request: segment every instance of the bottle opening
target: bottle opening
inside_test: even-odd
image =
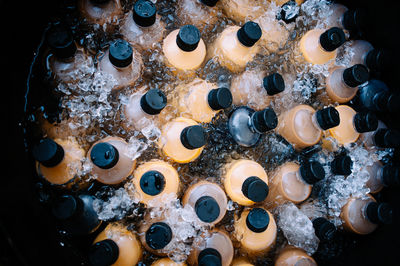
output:
[[[352,172],[352,167],[353,163],[350,157],[347,155],[342,154],[335,157],[333,161],[331,162],[330,167],[333,174],[338,175],[350,175]]]
[[[94,145],[91,151],[90,156],[92,162],[98,167],[102,169],[109,169],[115,166],[117,163],[119,159],[119,153],[117,149],[112,145],[108,143],[104,142],[105,143],[99,143]]]
[[[367,132],[374,131],[377,129],[378,125],[378,119],[374,113],[370,112],[360,112],[355,114],[353,122],[354,122],[354,126],[357,132],[362,133]]]
[[[335,237],[336,233],[336,229],[335,225],[326,219],[322,217],[319,217],[313,220],[313,228],[314,226],[316,236],[318,237],[320,241],[330,241]]]
[[[111,265],[116,262],[119,256],[119,248],[117,244],[113,241],[109,239],[107,239],[102,241],[98,242],[91,246],[90,251],[89,249],[88,259],[90,263],[90,265],[95,266],[106,266]]]
[[[59,220],[67,220],[71,218],[76,214],[78,213],[81,208],[82,210],[82,202],[80,198],[76,198],[71,195],[64,195],[62,196],[57,198],[52,207],[52,212],[55,217]]]
[[[258,24],[252,21],[247,21],[237,32],[237,37],[241,44],[242,44],[247,47],[251,47],[261,38],[262,34],[262,33],[261,29]]]
[[[218,0],[200,0],[200,2],[210,7],[213,7],[217,4]]]
[[[170,227],[170,226],[165,223],[161,222],[157,222],[157,223],[152,224],[145,234],[145,239],[148,246],[153,249],[158,250],[163,248],[169,244],[172,239],[172,231]]]
[[[142,96],[140,102],[141,107],[144,112],[150,115],[156,115],[160,113],[165,107],[167,103],[167,99],[165,95],[161,90],[157,89],[150,89],[147,93]]]
[[[261,208],[253,208],[248,214],[246,220],[246,224],[249,229],[254,232],[259,233],[264,232],[268,227],[270,220],[269,215],[266,210],[265,210]]]
[[[388,187],[389,186],[400,186],[400,168],[399,166],[385,165],[382,169],[382,180],[384,185]]]
[[[33,147],[32,152],[34,159],[39,162],[46,167],[53,167],[57,165],[63,160],[64,156],[64,150],[61,145],[57,144],[56,142],[51,139],[47,138],[40,140],[40,142]]]
[[[205,133],[203,127],[202,127],[198,125],[193,125],[195,126],[190,126],[183,129],[180,136],[181,143],[182,143],[184,147],[191,150],[203,147],[205,145],[206,141]]]
[[[201,39],[201,35],[199,30],[195,26],[191,25],[186,25],[182,27],[181,27],[177,36],[176,42],[179,48],[184,51],[189,52],[193,51],[197,48],[199,43]]]
[[[130,65],[133,59],[133,50],[130,44],[126,41],[122,39],[118,39],[114,41],[110,44],[109,51],[109,59],[112,64],[116,67],[122,68],[126,67]]]
[[[210,248],[206,248],[199,253],[198,258],[198,265],[201,266],[222,266],[222,259],[221,255],[216,249]]]
[[[46,39],[49,46],[54,55],[59,58],[64,59],[70,58],[75,55],[77,48],[73,38],[72,32],[66,26],[62,25],[53,25],[48,32],[46,36]]]
[[[232,95],[229,89],[222,87],[220,88],[211,90],[208,95],[208,103],[211,108],[212,109],[216,111],[219,110],[229,108],[232,104]]]
[[[219,206],[217,202],[213,197],[207,196],[203,196],[196,201],[195,206],[195,211],[200,220],[204,222],[209,223],[213,222],[218,218],[220,214],[220,210]]]
[[[352,87],[356,87],[368,81],[369,77],[369,72],[367,67],[363,65],[359,64],[357,64],[349,68],[346,68],[343,72],[343,80],[347,86]]]
[[[262,133],[264,133],[270,130],[275,129],[278,123],[278,119],[276,114],[272,108],[267,108],[261,111],[254,112],[251,117],[251,124],[257,132]]]
[[[145,0],[139,0],[134,4],[133,11],[133,19],[137,25],[144,27],[148,27],[153,25],[155,23],[156,19],[156,7],[151,1]]]
[[[338,126],[340,123],[340,119],[339,112],[333,107],[328,107],[321,110],[316,111],[315,116],[316,114],[316,119],[318,124],[321,129],[325,130]]]
[[[140,182],[140,186],[143,192],[147,194],[148,195],[154,196],[159,194],[164,190],[165,184],[165,178],[160,172],[156,171],[149,171],[145,173],[141,176]]]
[[[319,162],[315,161],[309,161],[311,162],[306,162],[302,163],[299,169],[301,177],[306,183],[312,185],[325,178],[325,172],[323,167]]]
[[[343,30],[337,27],[334,27],[327,30],[323,33],[320,36],[320,44],[324,50],[328,51],[329,52],[333,51],[342,45],[345,41],[345,35],[343,31]]]
[[[393,221],[393,209],[389,204],[385,203],[370,202],[366,207],[366,211],[365,214],[368,220],[373,223],[378,224],[391,224]]]
[[[285,85],[283,77],[278,73],[274,73],[270,75],[263,78],[263,85],[264,89],[268,92],[266,93],[271,96],[279,93],[284,91],[285,87]]]
[[[264,181],[259,178],[255,176],[251,176],[244,181],[242,185],[242,193],[249,199],[255,202],[261,202],[265,200],[267,196],[269,191],[269,187],[268,186]]]

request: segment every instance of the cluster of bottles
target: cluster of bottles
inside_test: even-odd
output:
[[[184,26],[171,31],[167,29],[164,20],[157,12],[155,1],[139,0],[133,2],[127,14],[119,0],[79,0],[78,8],[83,19],[103,30],[115,29],[108,26],[118,24],[120,37],[113,39],[100,57],[93,58],[75,41],[69,28],[56,24],[47,33],[47,43],[51,51],[48,63],[56,83],[71,84],[80,82],[74,73],[83,65],[95,64],[99,71],[112,77],[114,81],[111,91],[116,95],[125,88],[134,88],[144,72],[144,59],[160,44],[165,65],[180,82],[174,88],[174,99],[167,103],[170,98],[160,87],[135,91],[121,108],[122,124],[126,131],[141,131],[150,121],[160,128],[160,135],[156,142],[161,159],[152,159],[137,165],[137,158],[132,158],[129,145],[124,138],[113,134],[95,141],[87,149],[74,137],[44,137],[32,149],[38,175],[55,187],[62,187],[62,191],[78,188],[78,193],[66,192],[51,204],[53,213],[71,235],[84,235],[94,233],[103,224],[93,206],[94,196],[82,192],[94,182],[114,187],[129,183],[133,186],[141,204],[151,209],[153,201],[161,201],[167,193],[181,199],[181,205],[192,207],[194,216],[210,230],[203,232],[194,240],[186,261],[175,262],[170,258],[158,258],[153,265],[253,265],[256,257],[266,255],[276,243],[278,227],[272,210],[288,201],[300,206],[310,197],[314,185],[327,177],[327,168],[316,160],[287,161],[271,172],[255,160],[244,158],[233,159],[221,167],[217,183],[205,179],[183,186],[177,167],[198,160],[207,144],[206,124],[211,123],[219,113],[231,109],[227,122],[228,133],[236,144],[249,149],[257,146],[265,135],[274,132],[292,145],[296,152],[322,143],[322,148],[335,155],[328,168],[334,175],[351,175],[353,160],[342,152],[346,146],[357,142],[369,151],[399,148],[400,133],[380,122],[374,112],[392,112],[399,109],[398,94],[393,93],[381,80],[370,80],[370,72],[381,71],[386,66],[387,52],[375,48],[365,40],[349,40],[349,34],[361,30],[365,18],[360,10],[351,10],[340,4],[330,4],[331,14],[324,22],[325,28],[313,28],[302,35],[296,45],[301,59],[299,65],[331,65],[325,81],[326,89],[321,97],[324,107],[316,109],[310,105],[302,104],[277,112],[270,106],[288,88],[284,76],[278,72],[264,73],[246,68],[263,48],[274,54],[284,46],[289,37],[286,31],[271,31],[261,18],[273,4],[278,7],[273,22],[277,25],[294,25],[303,1],[201,0],[179,0],[169,4],[176,6],[176,15]],[[175,233],[167,217],[146,215],[134,231],[119,221],[108,223],[97,236],[87,255],[90,265],[134,265],[141,261],[144,251],[163,257],[169,255],[165,250],[173,238]],[[372,193],[358,198],[350,197],[342,208],[340,216],[345,230],[359,234],[370,234],[381,224],[391,223],[392,211],[390,204],[376,201],[372,195],[386,186],[400,185],[400,167],[377,161],[366,169],[371,177],[366,185]],[[233,75],[230,86],[221,86],[195,76],[209,58],[214,60]],[[316,265],[315,260],[301,248],[287,244],[276,256],[274,265]],[[310,217],[317,237],[322,241],[330,241],[335,235],[336,227],[327,216]],[[207,46],[202,37],[203,33],[213,28],[222,14],[234,21],[234,25],[227,26]],[[228,210],[229,200],[239,208],[233,220],[234,233],[230,236],[221,225]],[[347,42],[351,61],[347,67],[334,64],[339,48]],[[168,103],[180,114],[171,120],[166,113]],[[356,98],[362,108],[356,109],[347,104]]]

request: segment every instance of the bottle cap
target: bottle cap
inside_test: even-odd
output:
[[[399,131],[385,128],[381,128],[376,131],[374,135],[374,141],[376,145],[377,146],[383,148],[396,148],[400,147],[400,133]]]
[[[338,126],[340,123],[340,119],[339,112],[333,107],[328,107],[321,110],[316,111],[316,117],[318,124],[321,128],[321,129],[325,130]]]
[[[342,24],[344,28],[345,29],[351,31],[359,31],[363,29],[366,26],[367,22],[367,14],[365,9],[358,8],[352,10],[350,9],[345,12],[343,16]]]
[[[321,217],[318,217],[312,221],[316,236],[318,237],[320,241],[331,241],[334,237],[336,233],[336,229],[335,225],[326,219]]]
[[[393,221],[393,209],[388,203],[384,203],[370,202],[367,206],[366,211],[366,215],[369,221],[376,224],[391,224]]]
[[[330,163],[330,167],[333,174],[338,175],[344,175],[346,176],[351,174],[352,172],[352,167],[353,163],[351,159],[348,155],[342,154],[337,156],[336,156],[332,162]]]
[[[117,260],[119,256],[119,249],[118,245],[112,240],[110,239],[106,239],[92,245],[89,250],[88,254],[88,258],[90,265],[95,266],[108,266],[114,264]]]
[[[246,224],[248,228],[252,231],[256,233],[260,233],[265,231],[268,227],[270,220],[269,215],[266,210],[265,210],[261,208],[254,208],[249,211],[249,212],[246,219]]]
[[[302,163],[299,169],[300,171],[301,178],[308,184],[312,185],[321,180],[325,178],[325,172],[323,166],[318,162],[314,161],[310,161],[310,162],[307,161]]]
[[[46,36],[47,42],[51,50],[57,58],[65,59],[70,58],[75,55],[77,48],[71,31],[66,27],[62,25],[53,25],[48,32]]]
[[[145,237],[146,242],[149,247],[156,250],[161,249],[168,245],[170,242],[172,238],[172,231],[170,227],[170,226],[163,222],[157,222],[152,224],[146,232]]]
[[[270,130],[275,129],[278,123],[278,119],[276,115],[276,114],[272,108],[267,108],[261,111],[254,112],[251,117],[251,121],[252,125],[258,132],[263,133],[264,133]]]
[[[232,95],[229,89],[222,87],[220,88],[211,90],[208,95],[208,103],[210,107],[214,110],[218,110],[225,109],[231,106],[232,104]]]
[[[268,194],[269,190],[269,188],[267,184],[261,179],[255,176],[250,176],[252,177],[249,177],[243,182],[241,190],[245,197],[255,202],[261,202],[265,200]]]
[[[140,186],[143,192],[147,194],[148,195],[154,196],[159,194],[164,190],[165,184],[165,177],[160,172],[153,170],[145,172],[140,179]]]
[[[247,47],[251,47],[261,38],[262,34],[261,28],[260,28],[258,24],[252,21],[247,21],[237,32],[237,36],[240,43]]]
[[[53,167],[57,165],[63,160],[64,156],[64,150],[61,145],[60,145],[51,139],[47,138],[40,140],[40,142],[33,147],[32,151],[34,159],[46,167]]]
[[[151,89],[145,93],[141,98],[140,101],[140,105],[143,111],[148,114],[151,115],[156,115],[160,113],[165,107],[167,103],[167,99],[165,95],[161,90],[157,89]]]
[[[71,195],[63,195],[59,197],[58,197],[52,205],[52,212],[55,217],[59,220],[66,220],[70,219],[76,215],[81,211],[83,207],[83,203],[81,199],[79,197],[75,197]]]
[[[342,29],[341,29],[337,27],[332,27],[320,35],[320,44],[324,50],[328,51],[329,52],[333,51],[342,45],[345,41],[345,35]]]
[[[109,51],[109,59],[112,64],[116,67],[120,67],[121,68],[126,67],[130,65],[133,59],[133,50],[130,44],[126,41],[122,39],[117,39],[110,44]]]
[[[382,49],[371,49],[373,50],[369,51],[365,59],[365,63],[368,68],[375,71],[381,71],[392,65],[392,54],[388,50]]]
[[[367,67],[361,64],[356,64],[351,67],[347,68],[343,71],[343,79],[346,85],[350,87],[356,87],[368,81],[369,77],[369,72]]]
[[[395,113],[396,112],[400,111],[400,93],[389,93],[387,101],[387,111]]]
[[[91,151],[90,153],[90,157],[93,164],[102,169],[109,169],[115,166],[117,163],[119,159],[119,153],[117,149],[112,145],[111,144],[106,142],[101,142],[103,143],[98,143],[93,146]]]
[[[181,133],[180,138],[182,145],[186,148],[191,150],[203,147],[206,143],[206,139],[204,129],[199,125],[192,125],[194,126],[189,126],[183,129]]]
[[[198,265],[201,266],[222,266],[222,260],[221,255],[216,249],[210,248],[206,248],[199,253],[198,258]]]
[[[217,4],[218,0],[200,0],[200,2],[208,6],[213,7]]]
[[[386,111],[388,108],[388,106],[390,94],[388,91],[380,91],[375,94],[372,99],[372,103],[377,110],[380,111]]]
[[[377,130],[378,124],[378,119],[374,113],[372,112],[359,112],[354,115],[353,121],[355,128],[357,132],[362,133],[373,131]]]
[[[281,6],[280,11],[277,16],[278,21],[279,19],[283,21],[287,24],[288,24],[295,21],[298,16],[300,9],[296,2],[294,0],[290,0]]]
[[[285,87],[285,85],[283,77],[278,73],[274,73],[270,75],[263,78],[263,85],[264,89],[268,92],[266,93],[271,96],[279,93],[284,91]]]
[[[144,27],[148,27],[153,25],[155,23],[156,19],[156,7],[151,1],[145,0],[137,0],[133,7],[133,14],[132,12],[133,19],[137,25]]]
[[[217,219],[220,214],[220,210],[219,206],[217,202],[213,197],[207,196],[203,196],[196,201],[195,206],[195,211],[199,219],[204,222],[209,223],[213,222]]]
[[[384,185],[388,187],[393,186],[400,186],[400,167],[398,166],[385,165],[382,169],[382,180]]]
[[[184,51],[189,52],[193,51],[197,48],[199,43],[201,39],[201,35],[200,32],[197,27],[196,27],[192,25],[186,25],[182,27],[181,27],[177,36],[176,42],[179,48]]]

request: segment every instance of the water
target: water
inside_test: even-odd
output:
[[[335,147],[347,152],[354,161],[353,173],[349,176],[335,176],[330,173],[329,163],[333,158],[333,153],[318,149],[320,145],[307,152],[298,153],[281,137],[272,131],[263,134],[258,144],[253,148],[238,146],[229,134],[227,124],[229,116],[236,106],[218,113],[211,123],[203,125],[207,134],[207,143],[200,157],[193,162],[183,165],[171,163],[178,171],[182,184],[181,192],[176,199],[168,195],[161,202],[152,202],[148,208],[139,203],[139,197],[129,178],[122,184],[115,186],[101,186],[96,184],[86,189],[95,196],[95,208],[102,221],[123,221],[130,230],[137,231],[147,213],[152,217],[166,216],[175,233],[174,240],[165,248],[170,258],[182,262],[190,252],[193,240],[208,229],[196,219],[192,208],[181,206],[179,198],[190,185],[205,179],[221,185],[222,166],[234,159],[251,159],[261,164],[270,175],[282,163],[310,157],[320,161],[326,170],[327,178],[315,185],[308,205],[300,209],[293,204],[285,204],[273,211],[279,227],[277,247],[287,242],[305,249],[308,253],[320,256],[317,250],[319,245],[312,228],[310,213],[317,213],[326,216],[340,228],[342,222],[339,218],[340,211],[349,196],[364,196],[370,191],[364,186],[369,177],[364,167],[379,159],[384,159],[392,154],[391,150],[366,150],[360,142],[344,147]],[[113,38],[120,37],[117,20],[114,33],[88,24],[70,16],[68,20],[73,28],[76,39],[93,58],[93,63],[83,64],[74,72],[78,82],[70,84],[50,82],[51,73],[37,74],[42,66],[37,59],[48,56],[39,48],[32,67],[36,75],[30,76],[28,83],[31,87],[30,94],[39,95],[36,100],[27,101],[27,133],[31,133],[36,139],[40,136],[74,136],[86,151],[95,141],[111,135],[121,137],[127,141],[129,157],[136,160],[138,164],[153,159],[163,159],[158,150],[157,145],[161,129],[151,121],[143,121],[146,126],[139,130],[127,130],[123,125],[122,108],[130,95],[144,88],[158,88],[167,95],[168,103],[165,109],[160,115],[164,124],[178,115],[172,103],[176,95],[174,89],[180,81],[166,65],[160,42],[143,54],[143,75],[134,85],[117,92],[110,91],[115,82],[112,77],[97,70],[97,60]],[[337,60],[320,66],[314,66],[305,62],[299,53],[297,44],[301,36],[309,29],[324,27],[323,18],[329,15],[327,9],[330,1],[308,0],[301,7],[296,22],[285,25],[274,20],[278,6],[272,6],[260,19],[276,30],[283,30],[287,33],[282,40],[278,40],[279,45],[261,49],[253,61],[246,66],[246,70],[255,70],[270,73],[278,72],[284,77],[286,88],[270,104],[278,115],[297,104],[309,104],[318,109],[326,105],[317,95],[324,91],[326,77],[332,65],[347,66],[350,59],[347,44],[339,48]],[[234,75],[211,57],[194,73],[198,77],[228,88]],[[159,0],[154,2],[166,27],[166,34],[182,25],[176,13],[176,1]],[[210,45],[224,28],[236,23],[220,14],[221,18],[215,26],[201,32],[206,45]],[[225,218],[216,226],[233,232],[233,216],[244,208],[229,200]],[[36,189],[40,191],[40,200],[46,204],[50,201],[54,192],[39,182]],[[272,262],[275,254],[274,250],[258,258],[257,263],[261,265]],[[333,257],[354,240],[346,239],[329,255]],[[156,257],[145,251],[143,262],[149,265]],[[81,175],[85,176],[90,170],[90,165],[84,162]],[[132,3],[124,3],[124,11],[129,12]],[[238,249],[238,242],[233,244]],[[44,85],[45,90],[37,84]]]

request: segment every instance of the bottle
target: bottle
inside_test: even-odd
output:
[[[180,181],[178,173],[175,168],[168,163],[160,160],[152,160],[144,163],[138,166],[134,172],[134,177],[132,181],[140,198],[140,202],[141,202],[147,205],[152,201],[159,200],[161,199],[163,195],[172,193],[176,195],[180,189]]]
[[[380,121],[379,121],[377,130],[370,132],[363,133],[361,136],[362,141],[364,145],[367,149],[377,149],[396,148],[400,147],[400,132],[397,130],[393,129],[389,129]]]
[[[349,45],[346,52],[351,55],[350,65],[361,64],[366,65],[370,71],[379,72],[383,70],[387,67],[391,65],[391,60],[389,51],[382,49],[375,49],[372,44],[364,40],[352,40]]]
[[[236,76],[232,79],[230,88],[232,95],[234,105],[238,106],[242,105],[246,105],[251,108],[258,111],[263,109],[270,105],[270,102],[275,98],[274,95],[279,98],[278,94],[284,91],[285,87],[285,83],[283,77],[278,73],[274,73],[267,75],[260,71],[254,70],[248,70]]]
[[[136,81],[141,75],[143,64],[140,54],[135,50],[132,47],[128,42],[122,39],[117,39],[112,41],[109,47],[104,54],[99,60],[98,66],[101,71],[110,75],[114,80],[115,84],[112,89],[115,90],[121,89],[121,88],[134,85]]]
[[[321,139],[322,135],[322,131],[336,126],[340,124],[339,112],[333,107],[329,107],[316,111],[311,106],[305,105],[298,105],[279,116],[278,121],[277,132],[290,143],[291,143],[296,150],[300,150],[304,148],[312,146],[318,143]]]
[[[191,185],[185,192],[182,198],[182,204],[185,205],[189,204],[194,210],[199,220],[210,225],[214,225],[221,221],[224,217],[227,209],[227,198],[223,189],[217,184],[206,181],[200,181],[195,184]]]
[[[268,1],[262,0],[263,1],[253,0],[220,0],[221,6],[225,15],[229,18],[237,22],[246,22],[244,21],[255,19],[263,14],[267,11],[268,5]]]
[[[165,107],[167,103],[167,99],[165,95],[161,90],[157,89],[151,89],[146,92],[140,91],[131,95],[127,103],[123,107],[124,121],[124,125],[126,129],[130,130],[134,129],[141,130],[153,123],[158,126],[157,116]]]
[[[381,191],[385,187],[398,187],[400,184],[400,166],[388,165],[389,164],[384,165],[379,161],[375,161],[374,164],[366,166],[366,170],[368,171],[369,177],[368,181],[366,183],[366,187],[370,189],[370,193],[375,194]]]
[[[334,27],[327,30],[321,29],[314,29],[307,32],[301,39],[299,44],[300,46],[300,51],[306,61],[312,64],[324,64],[331,60],[335,60],[337,53],[337,48],[341,46],[345,41],[345,35],[342,29]]]
[[[136,47],[140,50],[150,50],[154,49],[154,45],[161,42],[164,36],[165,30],[165,23],[161,21],[161,17],[157,15],[157,11],[156,7],[154,3],[148,0],[137,0],[134,4],[132,10],[128,12],[123,19],[121,23],[120,30],[123,36],[132,46]]]
[[[373,197],[367,194],[368,198],[367,199],[357,198],[351,197],[343,207],[341,211],[340,217],[343,221],[343,228],[347,231],[358,234],[363,235],[368,234],[374,231],[378,226],[378,224],[392,224],[392,219],[393,211],[390,205],[386,203],[377,203]]]
[[[93,203],[94,197],[90,195],[84,194],[77,195],[77,196],[64,194],[58,197],[52,203],[51,209],[53,215],[62,226],[64,231],[73,236],[81,236],[90,234],[94,232],[99,228],[102,223],[93,207]]]
[[[242,27],[236,26],[227,26],[215,41],[211,54],[223,67],[225,67],[232,72],[239,72],[243,71],[247,63],[253,60],[259,49],[257,42],[261,39],[262,33],[260,26],[256,23],[252,21],[247,21]]]
[[[330,165],[330,169],[333,175],[342,175],[347,176],[351,174],[352,172],[353,162],[350,156],[349,156],[345,154],[338,154],[340,155],[336,155],[329,165]]]
[[[53,25],[46,35],[46,41],[50,49],[51,54],[48,59],[48,65],[50,70],[53,74],[56,82],[63,82],[68,84],[78,82],[79,80],[79,70],[82,65],[93,67],[93,61],[91,57],[87,55],[83,48],[78,46],[75,42],[71,30],[62,25]]]
[[[240,248],[247,254],[254,256],[264,254],[270,250],[275,243],[277,234],[277,227],[274,218],[270,212],[262,208],[251,208],[253,209],[243,211],[240,216],[235,218],[234,225],[235,229],[234,234],[235,238],[239,241],[241,245]]]
[[[232,201],[244,206],[250,206],[264,201],[267,197],[269,191],[267,174],[262,166],[255,161],[243,159],[235,160],[225,166],[223,170],[223,180],[226,193]]]
[[[181,115],[192,119],[200,123],[209,123],[216,114],[224,109],[229,108],[232,103],[232,95],[229,89],[222,87],[218,88],[217,85],[201,79],[195,78],[191,83],[178,85],[175,89],[178,93],[178,109]]]
[[[41,140],[37,144],[33,146],[32,151],[33,157],[36,161],[36,170],[39,176],[44,178],[49,184],[58,185],[67,188],[72,188],[72,185],[77,184],[81,179],[83,172],[83,165],[85,158],[85,151],[78,143],[75,138],[70,137],[66,139],[53,139],[45,138]]]
[[[153,266],[185,266],[188,265],[184,262],[180,262],[180,263],[174,261],[169,258],[162,258],[155,261],[150,265]]]
[[[340,67],[336,68],[330,73],[326,79],[326,90],[327,94],[332,101],[340,103],[344,103],[348,102],[357,94],[358,86],[366,82],[369,78],[369,73],[367,67],[360,64],[358,64],[348,68]]]
[[[85,20],[91,24],[98,25],[103,28],[108,25],[116,25],[120,17],[122,16],[123,12],[122,6],[119,0],[79,0],[78,5],[78,9],[81,15]]]
[[[294,246],[286,245],[279,253],[275,261],[275,266],[299,266],[297,265],[306,266],[317,266],[317,264],[314,259],[310,256],[302,249]]]
[[[220,229],[213,229],[206,235],[200,236],[200,238],[195,240],[192,250],[187,260],[189,265],[216,265],[227,266],[231,265],[233,259],[234,251],[233,245],[231,240],[229,236],[224,230]]]
[[[339,144],[344,145],[355,142],[359,137],[361,133],[373,131],[377,129],[378,124],[378,120],[374,113],[370,112],[357,112],[349,106],[345,105],[340,105],[334,108],[339,112],[340,122],[338,126],[329,129],[329,135],[333,137]]]
[[[250,263],[247,258],[242,257],[238,257],[234,259],[232,263],[232,266],[254,266],[254,264]]]
[[[173,238],[173,232],[170,225],[161,217],[153,218],[150,222],[146,222],[141,225],[139,229],[139,233],[141,242],[145,249],[150,252],[158,256],[166,256],[167,254],[164,248],[170,243]]]
[[[245,106],[241,106],[233,111],[229,117],[228,126],[229,132],[236,143],[242,146],[247,147],[252,147],[256,145],[260,140],[262,135],[268,131],[275,129],[278,123],[278,119],[275,112],[272,108],[267,108],[260,111],[256,111],[250,108]]]
[[[193,120],[187,118],[179,117],[164,125],[161,132],[161,136],[159,140],[159,147],[164,155],[174,161],[178,163],[187,163],[193,161],[199,157],[201,153],[206,142],[206,138],[205,133],[203,127],[199,125]]]
[[[212,29],[218,21],[219,17],[218,16],[220,12],[217,6],[218,0],[179,0],[177,4],[177,15],[180,20],[182,24],[188,24],[196,26],[201,32],[205,32]]]
[[[136,160],[129,157],[129,145],[125,140],[119,137],[109,136],[94,143],[88,153],[88,158],[92,164],[92,173],[96,178],[97,181],[107,185],[114,185],[123,182],[133,171],[136,165]]]
[[[168,34],[164,40],[163,43],[162,49],[167,61],[166,64],[181,71],[187,71],[194,70],[198,68],[202,65],[206,55],[206,47],[201,37],[200,31],[193,25],[185,25],[180,28],[173,31]]]
[[[141,260],[142,254],[142,248],[135,234],[119,223],[114,222],[107,225],[107,227],[97,236],[89,250],[88,255],[88,260],[92,266],[104,266],[108,265],[119,266],[136,265]]]
[[[329,5],[329,7],[331,14],[327,16],[324,22],[327,27],[337,27],[354,33],[358,32],[362,32],[362,31],[366,25],[367,21],[367,15],[364,9],[357,8],[353,9],[349,9],[345,6],[341,4],[335,3],[336,4]]]
[[[300,164],[293,162],[288,162],[279,167],[271,179],[269,185],[269,193],[266,201],[268,208],[274,208],[287,201],[290,201],[296,204],[303,202],[310,196],[313,184],[325,178],[325,172],[323,167],[318,161],[305,161]]]
[[[321,242],[325,242],[332,241],[334,238],[336,234],[337,230],[334,224],[325,218],[323,217],[319,217],[312,219],[313,226],[315,231],[315,234]]]

